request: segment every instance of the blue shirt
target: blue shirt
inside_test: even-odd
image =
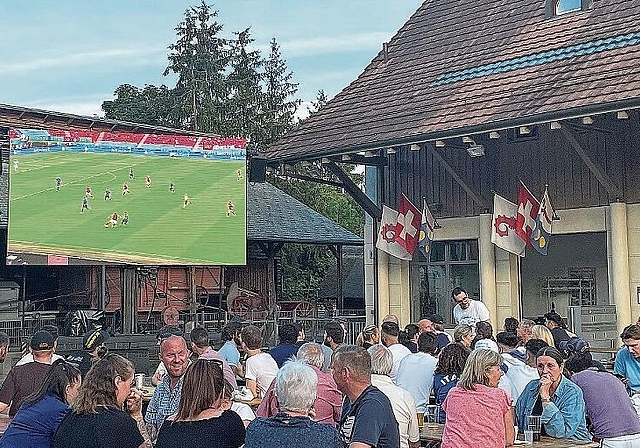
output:
[[[144,418],[146,423],[153,424],[159,430],[166,418],[176,413],[180,402],[181,392],[184,376],[184,374],[179,380],[172,390],[170,387],[170,375],[165,374],[161,382],[158,384],[150,401]]]
[[[4,434],[0,440],[0,448],[50,448],[52,443],[53,436],[62,420],[69,410],[68,405],[52,395],[47,394],[40,400],[32,405],[27,404],[23,404],[18,411]]]
[[[562,376],[559,384],[554,394],[550,397],[551,402],[543,407],[541,421],[548,436],[558,438],[564,438],[586,442],[593,440],[591,434],[587,431],[585,415],[585,404],[582,391],[578,386]],[[516,418],[519,428],[525,428],[527,416],[531,415],[536,402],[539,396],[540,380],[532,380],[527,385],[518,399],[516,405]]]
[[[282,343],[269,350],[269,354],[273,357],[280,369],[286,361],[297,354],[298,348],[297,344],[289,343]]]
[[[416,405],[417,412],[425,412],[426,407],[429,403],[430,394],[433,386],[433,374],[437,363],[437,359],[431,355],[423,352],[419,352],[404,357],[400,363],[396,377],[396,385],[408,391],[412,396]]]
[[[628,379],[627,390],[640,391],[640,360],[633,357],[630,353],[627,347],[623,347],[617,352],[614,365],[614,374],[621,375]]]
[[[220,354],[227,362],[230,365],[238,366],[240,358],[240,354],[238,349],[236,345],[233,340],[229,340],[224,343],[222,347],[218,350],[218,354]]]
[[[269,418],[258,417],[249,424],[246,435],[245,448],[270,448],[274,447],[287,448],[338,448],[342,446],[338,437],[338,433],[332,425],[316,423],[307,417],[291,417],[285,413],[279,413]]]

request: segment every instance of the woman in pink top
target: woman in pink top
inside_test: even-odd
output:
[[[514,419],[511,400],[503,390],[496,388],[503,373],[500,367],[502,363],[502,356],[490,350],[480,349],[471,353],[456,387],[451,390],[443,404],[447,418],[442,437],[441,448],[500,448],[513,446],[515,437],[514,426]]]

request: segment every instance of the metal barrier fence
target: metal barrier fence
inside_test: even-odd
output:
[[[344,315],[338,312],[330,312],[318,310],[300,312],[296,310],[288,311],[282,311],[277,307],[270,310],[262,311],[249,311],[241,315],[232,315],[223,310],[207,313],[203,312],[197,314],[194,324],[203,326],[209,330],[218,331],[228,322],[232,320],[240,322],[244,325],[255,325],[261,328],[265,345],[274,346],[278,343],[277,330],[280,325],[294,322],[300,324],[304,330],[307,340],[313,340],[321,343],[323,341],[324,327],[327,322],[336,320],[344,324],[346,332],[345,343],[355,344],[358,335],[366,325],[364,311],[357,315]]]
[[[12,351],[20,351],[22,342],[26,342],[28,343],[32,335],[44,325],[50,325],[57,326],[56,318],[55,316],[47,317],[40,316],[38,317],[29,317],[22,320],[8,320],[0,321],[0,331],[8,334],[9,338],[9,349]]]

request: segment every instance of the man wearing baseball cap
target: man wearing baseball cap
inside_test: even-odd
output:
[[[83,378],[89,370],[95,361],[106,353],[106,349],[105,342],[110,336],[107,331],[100,329],[96,329],[88,332],[83,336],[83,350],[74,352],[67,356],[66,360],[75,366],[79,369]]]
[[[9,407],[9,416],[12,417],[16,414],[25,397],[38,391],[51,366],[51,358],[55,348],[55,343],[53,335],[49,332],[44,330],[40,330],[33,335],[30,341],[29,348],[35,361],[19,366],[14,366],[9,372],[0,390],[0,412],[4,412]]]

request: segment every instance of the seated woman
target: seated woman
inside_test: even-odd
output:
[[[131,389],[135,369],[130,361],[117,354],[109,354],[94,363],[86,375],[76,398],[71,405],[71,410],[63,420],[53,438],[52,448],[82,448],[86,447],[99,448],[115,447],[122,448],[148,448],[152,446],[144,424],[141,411],[142,403],[142,393]],[[127,405],[127,412],[122,410],[125,401]]]
[[[462,324],[455,327],[454,332],[454,342],[459,343],[463,345],[468,348],[470,348],[475,336],[473,328],[469,325],[465,324]]]
[[[69,410],[69,404],[76,398],[81,382],[81,373],[77,368],[63,360],[58,360],[53,363],[38,392],[26,398],[7,429],[0,440],[0,448],[33,448],[50,447],[55,433],[59,425]]]
[[[513,413],[511,405],[512,401],[505,392],[497,387],[503,373],[500,367],[502,363],[502,357],[497,353],[491,350],[479,349],[471,353],[456,387],[451,390],[443,404],[447,417],[442,436],[441,448],[500,448],[513,446],[515,437]]]
[[[166,420],[160,429],[155,448],[197,448],[201,447],[216,448],[238,448],[244,444],[246,431],[242,419],[237,413],[223,408],[223,399],[224,379],[222,367],[222,362],[214,358],[206,358],[207,354],[203,355],[188,368],[185,374],[177,413]]]
[[[555,345],[553,337],[551,332],[546,326],[540,325],[534,325],[531,330],[532,335],[531,339],[540,339],[546,342],[548,345],[553,347]]]
[[[470,352],[466,346],[458,343],[453,343],[444,347],[439,355],[437,364],[434,371],[433,392],[436,405],[442,405],[448,394],[451,389],[456,386]],[[440,423],[444,423],[446,418],[446,413],[441,408],[439,419]]]
[[[531,381],[524,389],[516,404],[516,417],[519,428],[526,428],[528,415],[541,415],[542,433],[552,437],[570,439],[585,442],[591,441],[591,436],[587,430],[585,418],[585,404],[582,392],[579,387],[563,376],[564,360],[561,352],[554,347],[542,347],[536,355],[537,369],[541,379]]]
[[[612,374],[594,367],[591,353],[586,351],[572,354],[566,362],[566,368],[571,374],[571,380],[582,390],[587,412],[593,426],[595,436],[601,440],[601,447],[612,448],[621,446],[630,447],[640,447],[640,421],[623,383]]]
[[[335,428],[331,425],[314,422],[309,417],[317,394],[318,376],[313,369],[301,361],[287,361],[279,371],[275,379],[275,391],[280,407],[280,413],[268,418],[259,417],[252,422],[247,429],[245,448],[270,448],[274,447],[285,448],[338,448],[342,446]]]

